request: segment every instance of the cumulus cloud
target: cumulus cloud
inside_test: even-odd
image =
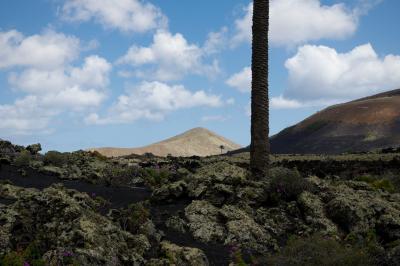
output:
[[[84,63],[82,67],[62,67],[52,70],[44,70],[33,68],[27,69],[19,73],[13,71],[9,76],[8,81],[13,87],[25,92],[37,94],[37,93],[46,94],[63,90],[66,88],[77,86],[82,88],[101,89],[106,87],[109,83],[109,73],[111,69],[111,64],[107,62],[107,60],[96,55],[85,57]]]
[[[15,88],[21,91],[40,97],[41,103],[47,106],[51,105],[60,107],[60,105],[74,109],[80,109],[92,106],[98,106],[105,97],[105,89],[109,83],[109,74],[112,66],[103,58],[95,55],[86,58],[82,67],[63,68],[52,70],[27,69],[19,73],[11,73],[9,76],[9,83]]]
[[[273,109],[293,109],[302,107],[306,106],[304,104],[296,100],[290,99],[286,99],[281,95],[277,97],[272,97],[270,103],[270,108]]]
[[[245,67],[239,72],[234,74],[226,80],[226,84],[236,89],[241,92],[249,92],[251,91],[251,87],[252,73],[251,67]]]
[[[64,112],[81,112],[97,107],[103,102],[106,97],[106,89],[109,83],[109,74],[111,70],[111,64],[99,56],[94,55],[85,58],[82,67],[73,67],[69,65],[61,66],[52,70],[37,68],[32,67],[18,72],[13,72],[9,74],[8,81],[14,89],[27,94],[13,103],[0,105],[0,119],[3,123],[0,127],[1,132],[5,132],[11,134],[24,134],[45,133],[50,131],[49,126],[52,120]]]
[[[147,1],[135,0],[66,0],[61,9],[61,18],[66,21],[77,22],[83,22],[91,20],[101,24],[105,28],[117,29],[124,32],[134,32],[141,33],[160,28],[165,28],[168,24],[166,16],[162,13],[160,9]]]
[[[322,5],[319,0],[272,0],[270,4],[270,25],[269,40],[272,45],[281,46],[289,46],[322,39],[342,39],[351,36],[357,29],[359,17],[367,13],[369,9],[382,1],[376,0],[361,1],[354,9],[350,9],[342,3],[331,5]],[[250,3],[244,10],[245,15],[235,21],[235,34],[232,40],[234,46],[242,42],[251,42],[252,37],[252,33],[251,29],[252,23],[253,3]]]
[[[106,116],[102,118],[98,114],[94,113],[88,116],[85,121],[89,124],[118,124],[129,123],[140,119],[159,120],[163,119],[167,113],[177,110],[203,106],[210,107],[218,107],[224,104],[220,96],[209,94],[201,90],[200,91],[192,92],[181,85],[170,86],[164,83],[156,82],[143,82],[118,98],[117,102],[112,105]]]
[[[52,69],[66,64],[72,61],[78,57],[80,49],[80,41],[75,37],[66,35],[52,31],[47,31],[42,34],[40,34],[29,36],[25,36],[21,33],[15,30],[4,32],[0,32],[0,69],[16,67],[34,67],[42,69]]]
[[[223,27],[219,30],[221,31],[211,32],[209,33],[206,41],[203,47],[203,50],[205,54],[214,54],[218,52],[225,47],[225,46],[228,41],[228,29],[227,27]]]
[[[1,121],[0,126],[0,132],[7,134],[19,135],[30,134],[39,132],[44,133],[48,132],[48,125],[53,116],[57,115],[59,113],[57,111],[51,110],[44,108],[38,104],[38,100],[36,96],[31,95],[17,100],[12,104],[8,104],[0,105],[0,117]]]
[[[285,62],[285,66],[288,71],[288,86],[284,91],[282,95],[270,98],[270,105],[271,109],[289,109],[314,106],[325,106],[366,96],[400,87],[400,56],[391,54],[384,56],[378,56],[370,43],[355,47],[350,51],[342,53],[338,52],[334,49],[326,46],[306,45],[299,47],[297,53]],[[250,67],[246,67],[241,71],[233,75],[225,82],[230,86],[235,88],[243,92],[251,92],[251,71]]]
[[[289,85],[287,89],[284,93],[285,98],[292,99],[303,102],[307,102],[330,101],[334,100],[341,101],[365,96],[391,89],[400,87],[400,56],[390,54],[383,57],[378,56],[371,44],[365,44],[356,47],[349,52],[341,53],[332,48],[324,46],[306,45],[299,48],[296,55],[286,61],[285,66],[288,70],[289,74]]]
[[[186,74],[212,75],[219,72],[218,62],[214,61],[209,64],[205,64],[203,60],[206,54],[216,48],[217,39],[220,38],[214,36],[211,41],[207,44],[208,50],[193,44],[188,43],[182,34],[178,33],[174,35],[167,31],[160,30],[154,35],[152,44],[147,47],[133,45],[129,49],[126,54],[116,62],[121,65],[126,64],[136,67],[134,75],[141,78],[150,77],[153,79],[164,81],[181,79]],[[149,66],[144,70],[144,66]]]

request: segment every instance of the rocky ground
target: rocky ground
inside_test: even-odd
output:
[[[248,159],[246,155],[199,158],[160,158],[149,156],[131,156],[115,159],[108,159],[96,153],[83,152],[65,153],[49,152],[41,156],[38,144],[22,148],[0,140],[0,265],[233,265],[400,265],[400,188],[399,184],[400,154],[376,156],[381,160],[360,159],[350,160],[324,159],[274,158],[269,175],[264,180],[253,180],[248,172]],[[379,173],[376,165],[384,165]]]

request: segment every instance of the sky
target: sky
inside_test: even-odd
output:
[[[251,36],[252,2],[247,0],[205,0],[201,1],[167,0],[2,0],[0,4],[0,137],[22,145],[40,142],[45,150],[70,151],[102,146],[131,147],[143,146],[175,135],[195,127],[205,127],[244,146],[250,143]],[[393,89],[400,88],[400,34],[398,30],[400,1],[391,0],[270,0],[269,60],[270,128],[271,136],[330,105]]]

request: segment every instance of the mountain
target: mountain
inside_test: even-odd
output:
[[[98,148],[88,149],[91,151],[97,151],[108,157],[114,157],[135,154],[141,155],[145,153],[151,153],[158,156],[166,156],[170,154],[174,156],[206,156],[220,154],[221,152],[220,145],[224,146],[223,153],[240,148],[241,146],[205,128],[195,128],[174,137],[144,147],[136,148],[114,148],[110,147],[106,148]]]
[[[369,151],[369,150],[400,146],[400,89],[382,93],[341,104],[331,106],[311,116],[297,124],[285,129],[271,138],[271,151],[274,153],[292,153],[309,154],[313,153],[332,154],[347,152]]]

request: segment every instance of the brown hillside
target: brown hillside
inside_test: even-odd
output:
[[[282,131],[271,138],[271,149],[273,153],[339,153],[355,151],[364,151],[383,148],[387,147],[400,146],[400,89],[387,92],[345,103],[332,106],[320,111],[299,123]]]
[[[223,145],[225,148],[223,152],[234,150],[241,147],[237,144],[204,128],[195,128],[181,134],[163,141],[139,148],[94,148],[89,150],[93,151],[95,150],[106,156],[111,157],[123,156],[133,154],[137,154],[141,155],[145,153],[151,153],[158,156],[166,156],[170,154],[174,156],[206,156],[220,154],[221,152],[220,146]]]

